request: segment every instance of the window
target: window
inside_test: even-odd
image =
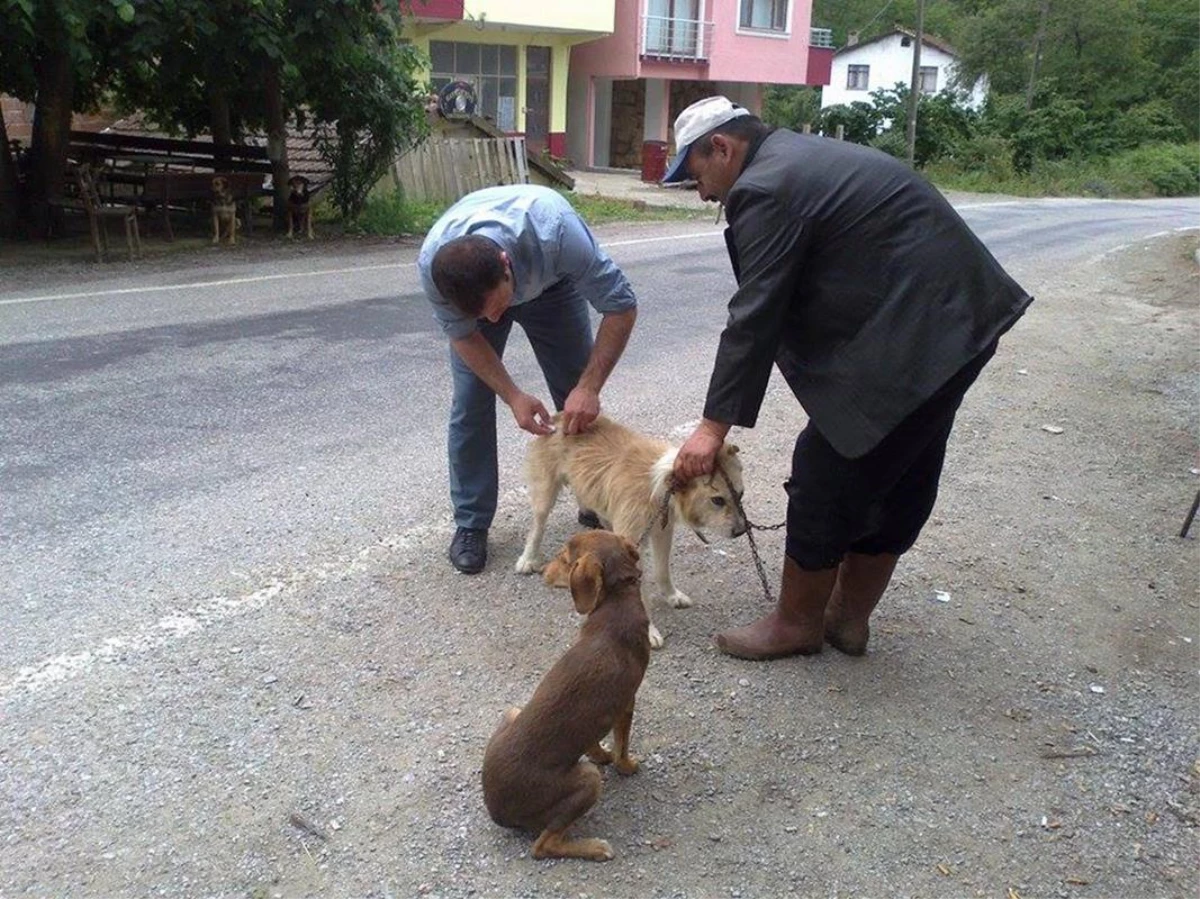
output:
[[[852,65],[848,66],[847,84],[846,85],[847,90],[867,90],[869,86],[869,65]]]
[[[441,41],[429,41],[432,85],[436,92],[452,81],[461,80],[474,84],[477,94],[477,114],[490,118],[501,131],[512,132],[516,130],[517,64],[517,47],[513,45],[496,45]]]
[[[780,32],[786,32],[787,26],[788,0],[741,0],[740,6],[739,27],[746,29]]]
[[[933,94],[937,92],[938,71],[938,67],[934,66],[921,66],[919,69],[919,77],[918,79],[919,91],[924,94]]]
[[[699,57],[702,52],[701,39],[700,0],[649,0],[645,22],[645,54],[689,59]]]

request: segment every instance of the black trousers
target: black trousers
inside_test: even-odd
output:
[[[847,552],[870,554],[904,554],[915,542],[935,504],[949,435],[957,412],[966,393],[997,348],[995,342],[965,366],[864,456],[852,460],[839,454],[811,423],[797,436],[790,477],[785,486],[788,496],[786,552],[802,569],[816,571],[836,567]]]

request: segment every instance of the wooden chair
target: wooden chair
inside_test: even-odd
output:
[[[124,223],[130,261],[141,254],[141,246],[137,206],[103,201],[97,188],[95,174],[90,165],[80,164],[75,169],[80,201],[84,207],[88,216],[92,240],[98,262],[103,261],[108,250],[107,220],[120,218]]]

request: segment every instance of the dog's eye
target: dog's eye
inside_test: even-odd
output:
[[[719,508],[726,506],[726,501],[724,497],[716,496],[712,498],[712,503]]]

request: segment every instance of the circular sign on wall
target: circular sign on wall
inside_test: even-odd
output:
[[[439,104],[441,113],[449,118],[465,118],[474,115],[477,101],[475,87],[471,83],[459,80],[450,82],[439,91]]]

